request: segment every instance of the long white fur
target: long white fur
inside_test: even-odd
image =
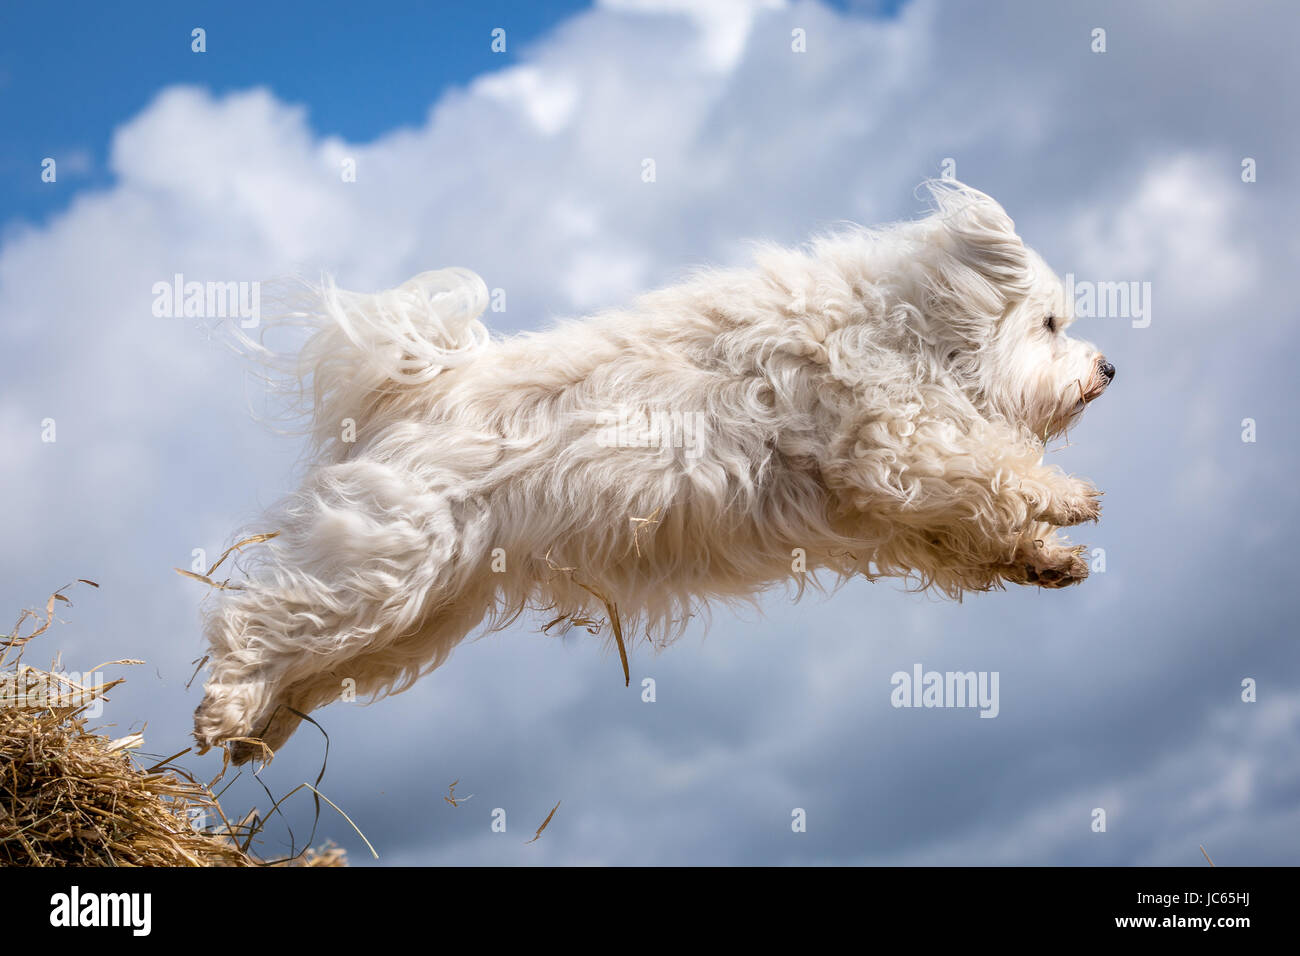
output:
[[[1096,491],[1042,462],[1045,440],[1062,432],[1109,381],[1096,348],[1044,327],[1049,314],[1062,328],[1071,318],[1058,277],[1016,236],[1013,223],[995,200],[959,183],[931,183],[935,211],[919,221],[829,235],[800,250],[762,246],[753,268],[701,271],[687,282],[644,295],[629,307],[494,342],[478,320],[488,301],[484,282],[466,269],[422,274],[396,290],[366,296],[323,285],[315,309],[296,317],[317,329],[298,356],[297,372],[311,397],[311,455],[303,484],[257,525],[280,532],[250,568],[247,587],[218,594],[206,619],[211,674],[194,728],[202,750],[231,738],[255,736],[278,748],[308,711],[339,698],[346,678],[363,694],[394,693],[434,668],[475,628],[500,628],[531,607],[574,619],[601,618],[615,602],[627,636],[666,643],[712,601],[749,600],[766,587],[791,581],[799,592],[820,570],[834,578],[900,576],[953,597],[1014,582],[1056,587],[1083,579],[1088,567],[1054,528],[1098,517]],[[671,444],[611,448],[610,417],[628,409],[683,414],[705,424],[704,444],[693,454]],[[245,742],[229,747],[237,763],[259,752]]]

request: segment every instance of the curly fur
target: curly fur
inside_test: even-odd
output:
[[[1017,237],[1011,220],[991,197],[957,183],[931,183],[936,209],[922,220],[822,237],[803,250],[761,246],[753,268],[706,271],[622,309],[493,342],[478,321],[488,299],[482,280],[464,269],[425,273],[395,290],[366,296],[324,285],[314,309],[295,316],[317,330],[298,356],[296,372],[310,388],[312,449],[303,485],[260,522],[281,531],[251,569],[247,589],[220,593],[206,620],[212,669],[194,731],[201,748],[251,734],[278,748],[307,712],[338,698],[345,678],[370,696],[399,691],[440,664],[473,629],[503,627],[529,607],[572,620],[599,618],[615,603],[627,634],[667,643],[710,601],[748,600],[768,585],[792,581],[800,591],[813,574],[900,576],[953,597],[1014,583],[1056,587],[1082,580],[1088,566],[1054,529],[1098,517],[1097,491],[1042,461],[1045,440],[1064,431],[1115,374],[1093,346],[1064,335],[1071,310],[1056,275]],[[611,414],[627,409],[693,416],[705,429],[695,452],[674,441],[610,443]],[[258,752],[239,741],[230,748],[237,763]]]

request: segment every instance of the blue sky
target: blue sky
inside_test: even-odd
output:
[[[0,88],[3,92],[7,134],[0,155],[3,173],[0,207],[37,219],[66,204],[71,190],[44,190],[38,178],[18,174],[33,158],[70,150],[84,151],[92,165],[72,186],[103,186],[112,180],[103,164],[113,126],[146,107],[162,87],[193,82],[218,93],[264,84],[285,101],[308,104],[314,130],[364,141],[399,127],[421,125],[431,104],[446,87],[465,83],[479,73],[516,61],[520,50],[545,30],[588,4],[561,0],[515,3],[487,0],[472,3],[386,2],[365,5],[363,17],[349,4],[224,2],[107,5],[87,1],[50,4],[7,4],[0,12]],[[490,50],[490,30],[505,23],[511,29],[505,53]],[[201,56],[190,51],[190,33],[196,26],[206,29],[209,49]]]
[[[1286,3],[1183,3],[830,5],[757,0],[611,0],[588,6],[375,4],[360,13],[294,4],[8,6],[0,15],[0,356],[0,500],[8,501],[0,560],[0,609],[32,606],[71,578],[95,578],[33,657],[63,650],[70,668],[120,656],[147,659],[114,695],[106,720],[145,729],[150,751],[169,754],[188,744],[202,588],[171,571],[220,550],[294,481],[298,445],[253,420],[260,395],[214,322],[153,317],[151,285],[176,273],[226,282],[330,270],[347,287],[378,290],[431,267],[467,265],[510,298],[489,324],[498,335],[621,302],[700,263],[744,263],[752,239],[795,243],[840,221],[883,222],[923,212],[916,185],[953,160],[959,177],[997,197],[1050,264],[1085,281],[1151,282],[1151,325],[1103,314],[1075,326],[1119,366],[1116,384],[1049,458],[1106,490],[1104,519],[1074,536],[1105,553],[1106,569],[1069,592],[1007,591],[955,603],[855,581],[827,599],[766,596],[762,615],[718,611],[663,654],[633,654],[633,686],[653,675],[659,701],[645,705],[593,639],[542,637],[534,620],[469,645],[409,692],[366,708],[338,704],[317,713],[333,740],[325,791],[359,823],[389,863],[707,863],[1198,864],[1203,843],[1220,863],[1295,863],[1300,842],[1300,702],[1290,537],[1297,530],[1294,359],[1297,307],[1284,290],[1297,258],[1296,127],[1291,117],[1300,22]],[[890,675],[914,666],[1001,673],[1001,714],[891,708]],[[305,729],[262,775],[276,793],[316,776],[320,741]],[[229,806],[265,805],[265,794],[245,777],[226,795]],[[364,863],[364,848],[337,817],[320,826]],[[522,844],[558,799],[565,802],[541,842]],[[456,810],[440,799],[454,778],[474,800]],[[208,27],[208,54],[188,51],[192,25]],[[507,28],[509,54],[490,53],[488,30]],[[511,814],[508,838],[489,831],[494,807]],[[58,183],[39,182],[44,156],[59,159]],[[807,809],[808,833],[790,832],[791,808]],[[807,53],[790,51],[791,30],[807,31]],[[657,182],[640,181],[643,158],[656,158]],[[341,161],[357,162],[357,183],[340,182]],[[1244,678],[1258,681],[1258,701],[1241,701]],[[1109,815],[1105,834],[1090,829],[1096,807]],[[289,809],[301,836],[309,805]]]
[[[37,221],[62,208],[78,189],[107,186],[112,178],[104,163],[113,126],[147,106],[160,89],[170,84],[195,83],[220,93],[256,85],[269,87],[281,100],[308,105],[314,130],[363,142],[400,127],[421,125],[432,103],[448,86],[463,85],[477,75],[515,62],[533,39],[590,4],[565,0],[478,0],[453,4],[398,0],[368,5],[360,18],[349,3],[274,2],[137,3],[113,6],[84,0],[51,4],[9,4],[0,9],[0,95],[7,134],[0,146],[0,210]],[[44,189],[39,177],[21,175],[36,158],[70,151],[86,158],[63,190]],[[837,2],[830,6],[893,16],[902,0],[876,3]],[[207,30],[208,52],[200,57],[190,50],[190,32],[197,26]],[[505,51],[491,50],[491,29],[510,27]]]

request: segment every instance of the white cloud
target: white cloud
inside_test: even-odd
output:
[[[504,103],[517,105],[522,113],[540,133],[550,136],[560,132],[572,119],[578,104],[579,92],[576,84],[562,77],[544,75],[540,70],[530,67],[516,67],[485,76],[474,84],[474,91]]]
[[[1217,317],[1218,313],[1206,308],[1231,302],[1255,282],[1258,258],[1253,249],[1254,241],[1236,223],[1248,186],[1238,181],[1231,166],[1211,156],[1185,153],[1156,159],[1143,169],[1140,181],[1114,199],[1095,197],[1072,225],[1074,244],[1083,252],[1083,266],[1100,281],[1152,281],[1165,302],[1191,316]]]
[[[785,0],[600,0],[600,7],[619,12],[660,15],[666,14],[683,16],[691,20],[696,28],[698,48],[704,61],[713,69],[723,72],[733,69],[743,55],[756,17],[760,12],[785,9]]]

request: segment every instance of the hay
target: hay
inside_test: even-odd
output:
[[[610,598],[597,589],[586,584],[577,578],[576,573],[577,569],[572,567],[560,567],[553,562],[548,551],[545,560],[552,571],[559,573],[567,573],[575,584],[602,602],[605,607],[619,654],[626,687],[630,685],[630,676],[629,661],[617,606]],[[548,632],[550,628],[556,624],[567,620],[569,624],[586,627],[591,634],[599,633],[600,626],[599,622],[584,617],[572,615],[563,615],[544,626],[543,631]],[[653,518],[632,520],[651,521]]]
[[[147,766],[133,755],[145,742],[140,732],[114,739],[95,732],[88,723],[101,700],[124,680],[75,680],[62,672],[57,659],[48,671],[22,664],[22,653],[27,643],[47,630],[54,619],[55,602],[72,603],[58,592],[47,603],[43,623],[39,612],[24,611],[11,635],[0,635],[0,866],[251,866],[263,864],[247,850],[258,829],[255,812],[232,825],[211,790],[171,762],[189,750]],[[274,864],[294,866],[345,866],[347,857],[342,849],[329,845]],[[138,661],[112,661],[87,672],[96,676],[104,667],[142,663]],[[23,637],[19,631],[27,620],[36,622],[32,632]]]
[[[546,818],[537,830],[535,836],[530,840],[524,845],[528,845],[537,842],[551,822],[562,801],[557,801],[557,803],[551,810]]]
[[[455,789],[459,782],[459,778],[449,786],[449,793],[443,797],[444,801],[448,803],[455,808],[459,808],[464,803],[470,800],[473,796],[473,794],[457,797],[455,794]]]
[[[89,730],[84,712],[120,679],[100,687],[74,688],[56,674],[17,664],[0,675],[0,821],[0,865],[73,866],[244,866],[254,862],[231,837],[209,834],[193,826],[192,820],[225,821],[219,806],[206,788],[165,769],[151,770],[138,765],[130,752],[142,746],[143,736],[136,733],[114,740]]]
[[[344,867],[348,866],[346,851],[330,842],[328,842],[319,849],[308,849],[302,856],[292,860],[275,862],[272,866],[306,867]]]
[[[229,584],[229,578],[222,582],[215,581],[211,576],[233,551],[241,551],[246,545],[265,542],[278,536],[280,531],[261,533],[244,539],[227,548],[214,564],[203,575],[178,568],[173,568],[178,574],[201,582],[219,590],[244,590],[244,586]]]

